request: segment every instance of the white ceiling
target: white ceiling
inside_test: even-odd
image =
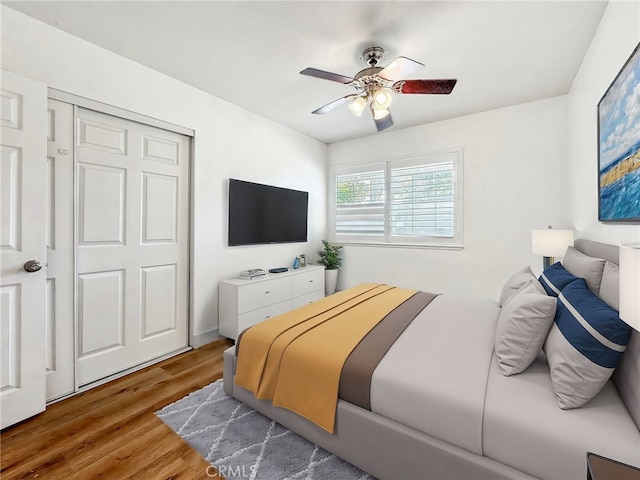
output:
[[[311,115],[311,110],[353,92],[350,86],[300,75],[299,71],[309,66],[351,76],[366,66],[360,57],[365,46],[382,46],[386,51],[381,67],[401,54],[426,65],[410,78],[458,78],[458,82],[451,95],[395,95],[391,109],[396,129],[417,125],[567,93],[604,12],[606,1],[358,1],[354,2],[304,1],[154,1],[132,2],[108,1],[1,1],[8,6],[265,117],[327,143],[378,134],[368,111],[357,119],[345,105],[325,115]]]

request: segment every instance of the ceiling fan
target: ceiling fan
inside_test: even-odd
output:
[[[369,47],[363,51],[362,55],[368,67],[357,73],[353,78],[313,68],[305,68],[300,74],[337,82],[354,87],[356,92],[329,103],[315,110],[312,114],[324,114],[344,104],[349,104],[349,108],[356,116],[360,117],[368,102],[378,131],[384,130],[392,126],[393,122],[388,108],[392,101],[392,93],[403,94],[450,94],[457,81],[456,79],[408,80],[403,79],[425,65],[401,55],[384,68],[376,66],[384,54],[384,49],[380,47]]]

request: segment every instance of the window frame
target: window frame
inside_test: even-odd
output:
[[[330,238],[332,242],[344,245],[361,245],[424,248],[463,249],[463,237],[464,203],[463,148],[450,148],[438,151],[391,158],[385,161],[377,161],[369,163],[355,163],[335,165],[331,168],[329,195],[330,204],[329,215]],[[390,173],[392,169],[423,165],[431,165],[450,161],[453,163],[454,186],[454,232],[453,237],[444,237],[429,235],[390,235],[390,213],[391,209],[390,200]],[[338,176],[379,170],[384,169],[384,235],[378,236],[338,235],[336,231],[336,215],[337,211],[336,200],[336,180]]]

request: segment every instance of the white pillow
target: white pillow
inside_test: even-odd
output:
[[[599,295],[605,263],[604,259],[597,258],[588,256],[577,250],[573,247],[569,245],[561,263],[567,271],[575,276],[585,279],[589,290],[597,296]]]
[[[602,300],[617,311],[619,311],[619,266],[611,262],[606,261],[604,268],[600,289],[599,296]]]
[[[556,297],[548,296],[537,280],[533,279],[525,285],[506,301],[501,310],[497,323],[495,345],[497,360],[503,374],[507,376],[522,372],[532,363],[541,350],[553,322],[556,310]]]
[[[509,278],[504,285],[500,296],[499,305],[503,306],[507,300],[532,279],[537,279],[529,266],[527,266],[518,271]]]

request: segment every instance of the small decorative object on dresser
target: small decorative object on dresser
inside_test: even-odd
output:
[[[333,245],[322,239],[323,249],[317,252],[320,256],[319,264],[324,265],[325,269],[325,293],[329,295],[334,293],[336,288],[339,268],[342,262],[342,258],[340,257],[342,246]]]
[[[251,270],[241,271],[239,277],[243,279],[252,279],[261,277],[267,274],[266,273],[265,271],[261,269],[249,269]]]
[[[219,335],[234,339],[243,331],[250,326],[320,299],[324,297],[324,280],[323,267],[310,265],[306,269],[289,270],[285,268],[273,269],[282,273],[269,273],[255,279],[229,279],[219,283]]]

